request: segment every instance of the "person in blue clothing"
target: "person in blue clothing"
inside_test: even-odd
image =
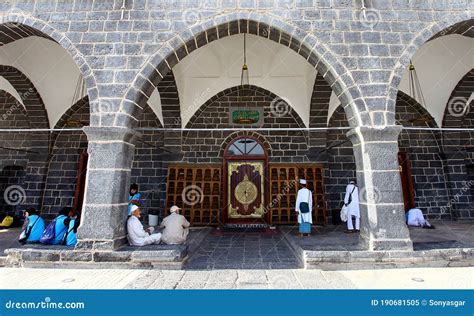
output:
[[[52,244],[55,245],[61,245],[65,236],[69,222],[69,216],[72,211],[70,208],[63,208],[55,219],[56,220],[55,227],[55,238]]]
[[[41,235],[45,228],[45,224],[44,220],[40,216],[40,212],[33,208],[29,208],[24,212],[26,222],[24,226],[25,232],[28,237],[26,240],[27,243],[34,243],[39,242]]]
[[[77,243],[77,229],[79,226],[80,222],[80,218],[75,212],[71,212],[69,215],[69,219],[66,220],[68,229],[65,235],[64,239],[63,244],[67,246],[75,247]]]
[[[130,186],[130,190],[128,202],[128,216],[130,216],[132,215],[132,211],[131,209],[132,205],[141,206],[141,202],[140,197],[141,199],[141,195],[138,191],[138,185],[135,183]]]

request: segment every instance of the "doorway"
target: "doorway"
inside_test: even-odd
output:
[[[226,148],[224,152],[224,176],[223,223],[246,223],[267,222],[267,212],[265,212],[266,193],[267,187],[266,178],[268,157],[263,145],[255,138],[245,136],[234,139]]]

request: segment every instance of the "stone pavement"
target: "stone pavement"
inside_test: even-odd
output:
[[[440,249],[459,247],[470,248],[474,248],[474,222],[470,221],[444,221],[434,220],[430,221],[435,227],[435,229],[425,229],[413,227],[409,227],[410,234],[414,247],[415,251],[419,250]],[[361,250],[358,244],[358,240],[359,234],[355,233],[351,234],[344,233],[346,225],[329,225],[325,227],[318,226],[313,228],[312,236],[296,239],[301,247],[306,250],[316,251],[317,250],[337,250],[341,251],[350,250]],[[283,233],[295,235],[298,229],[296,226],[285,226],[280,228]]]
[[[211,270],[216,269],[292,269],[301,268],[302,264],[291,250],[285,239],[283,234],[278,230],[271,230],[264,233],[224,233],[214,230],[204,239],[196,250],[190,252],[190,258],[184,269],[194,270],[199,269]]]
[[[262,270],[179,270],[142,270],[120,269],[83,270],[77,269],[34,269],[0,268],[0,288],[5,289],[337,289],[348,289],[352,288],[367,289],[387,288],[398,289],[474,289],[474,268],[420,268],[344,271],[333,271],[290,269]]]
[[[1,230],[0,231],[0,256],[4,256],[5,254],[4,253],[5,249],[17,247],[20,245],[17,241],[19,236],[21,232],[21,227],[16,227],[18,228],[12,228]]]

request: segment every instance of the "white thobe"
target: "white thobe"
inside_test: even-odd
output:
[[[168,216],[164,218],[159,227],[164,227],[163,232],[162,241],[167,244],[181,244],[186,241],[189,230],[190,223],[186,219],[184,216],[176,213],[173,213]]]
[[[127,226],[128,238],[130,245],[135,246],[142,246],[150,244],[159,243],[161,239],[161,233],[153,234],[150,235],[149,233],[145,231],[143,226],[139,219],[135,216],[131,216],[127,221]],[[151,227],[151,233],[155,230]]]
[[[430,226],[430,225],[426,219],[425,221],[423,214],[421,210],[417,208],[413,208],[408,211],[408,215],[407,224],[410,226],[422,227],[423,226]]]
[[[349,200],[349,196],[353,196],[352,197],[351,203],[346,207],[348,211],[347,216],[350,220],[351,216],[360,217],[359,202],[359,192],[357,187],[353,184],[349,184],[346,188],[346,191],[344,199],[344,204],[347,204]]]
[[[303,188],[298,191],[297,196],[296,202],[295,209],[296,212],[300,212],[298,218],[298,223],[301,223],[304,218],[304,222],[308,222],[312,224],[312,208],[313,202],[312,193],[309,189],[305,188]],[[309,205],[309,212],[307,213],[301,213],[299,207],[301,202],[307,202]]]

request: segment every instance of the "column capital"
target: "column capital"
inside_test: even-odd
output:
[[[97,142],[118,141],[122,141],[133,144],[136,140],[141,134],[135,130],[129,128],[123,127],[103,127],[91,126],[87,126],[83,128],[83,129],[88,138],[89,142]]]
[[[400,125],[389,125],[391,126],[377,127],[361,126],[355,127],[350,130],[346,133],[347,137],[351,140],[354,145],[361,143],[379,142],[383,141],[390,142],[398,142],[398,137],[401,132],[403,127]]]

